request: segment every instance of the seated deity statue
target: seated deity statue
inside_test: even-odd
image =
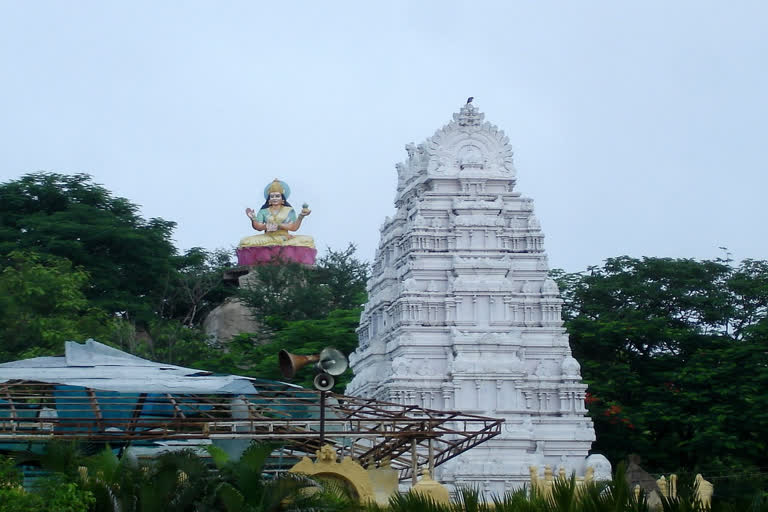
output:
[[[268,263],[276,259],[314,265],[316,253],[313,237],[304,235],[293,235],[289,232],[299,230],[304,218],[311,213],[306,202],[297,216],[287,199],[290,195],[290,189],[286,183],[275,178],[271,183],[266,186],[264,192],[265,202],[257,213],[252,208],[246,208],[245,212],[251,221],[252,228],[265,233],[249,236],[241,239],[237,249],[238,261],[239,265],[254,265]]]

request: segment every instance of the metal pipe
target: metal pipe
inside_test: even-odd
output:
[[[320,392],[320,441],[321,447],[324,443],[325,431],[325,398],[326,392],[322,389]]]
[[[430,437],[428,440],[428,468],[431,476],[434,478],[434,455],[433,438]]]

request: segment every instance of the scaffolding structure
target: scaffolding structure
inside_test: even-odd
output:
[[[369,467],[389,462],[398,472],[401,480],[414,477],[422,466],[431,469],[500,434],[503,420],[452,411],[441,411],[331,393],[326,393],[321,415],[320,392],[275,381],[248,379],[257,393],[190,393],[132,392],[103,390],[77,385],[29,380],[10,380],[0,383],[0,444],[39,442],[62,439],[108,444],[112,447],[172,440],[211,442],[233,440],[274,442],[282,447],[281,455],[296,459],[302,456],[313,456],[323,443],[334,445],[339,453]]]

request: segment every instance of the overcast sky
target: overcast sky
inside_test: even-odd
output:
[[[519,192],[534,199],[552,266],[577,271],[616,255],[712,258],[724,255],[717,247],[726,245],[736,258],[768,258],[766,150],[768,146],[768,1],[636,1],[363,2],[149,1],[0,1],[0,182],[31,172],[87,173],[114,193],[141,205],[143,215],[177,221],[175,239],[179,249],[233,247],[241,237],[253,234],[243,209],[261,206],[264,185],[277,176],[293,187],[292,203],[308,202],[313,211],[300,232],[314,236],[319,249],[357,244],[360,256],[372,260],[383,218],[392,214],[396,182],[395,163],[405,158],[404,144],[422,141],[447,122],[470,95],[489,121],[506,131],[515,150]]]

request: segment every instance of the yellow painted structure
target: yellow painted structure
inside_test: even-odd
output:
[[[387,506],[389,502],[389,497],[398,492],[398,472],[392,468],[388,459],[384,459],[381,463],[379,467],[374,467],[370,465],[367,470],[369,475],[376,503],[381,506]]]
[[[701,504],[704,509],[711,509],[711,501],[714,489],[713,484],[703,478],[702,474],[697,474],[695,478],[695,488],[696,498]],[[661,493],[661,495],[668,499],[674,499],[678,497],[677,488],[677,475],[671,474],[668,480],[662,475],[656,482]]]
[[[549,497],[552,493],[552,489],[555,478],[564,480],[569,478],[564,468],[560,467],[556,478],[551,467],[546,464],[543,479],[539,477],[537,466],[529,466],[530,477],[531,481],[530,487],[537,490],[540,495]],[[577,488],[594,480],[594,468],[588,467],[583,478],[577,477],[575,481]]]
[[[545,467],[543,479],[539,477],[537,466],[529,466],[531,488],[535,489],[542,495],[547,497],[551,496],[554,480],[567,478],[564,468],[560,468],[556,477],[549,465]],[[696,499],[701,503],[704,509],[711,509],[711,501],[713,493],[713,487],[712,483],[704,479],[701,474],[697,474],[695,480]],[[667,478],[662,475],[656,482],[661,495],[669,500],[678,498],[677,482],[678,478],[674,473]],[[594,480],[594,468],[588,467],[584,478],[576,478],[577,487]],[[653,508],[662,506],[656,491],[652,491],[647,494],[648,504]],[[639,499],[642,490],[639,484],[632,489],[636,499]]]
[[[369,473],[349,456],[345,457],[339,462],[335,449],[329,445],[324,445],[316,453],[316,458],[314,462],[308,457],[304,457],[290,469],[290,472],[300,473],[336,482],[347,489],[363,503],[376,500],[374,494]]]
[[[411,492],[418,493],[431,498],[437,503],[442,504],[450,504],[450,494],[446,487],[434,480],[432,478],[428,469],[422,469],[422,478],[411,488]]]
[[[701,474],[697,474],[695,478],[695,482],[696,494],[698,499],[701,503],[703,508],[707,509],[711,509],[711,501],[713,493],[714,488],[712,483],[704,479]]]

